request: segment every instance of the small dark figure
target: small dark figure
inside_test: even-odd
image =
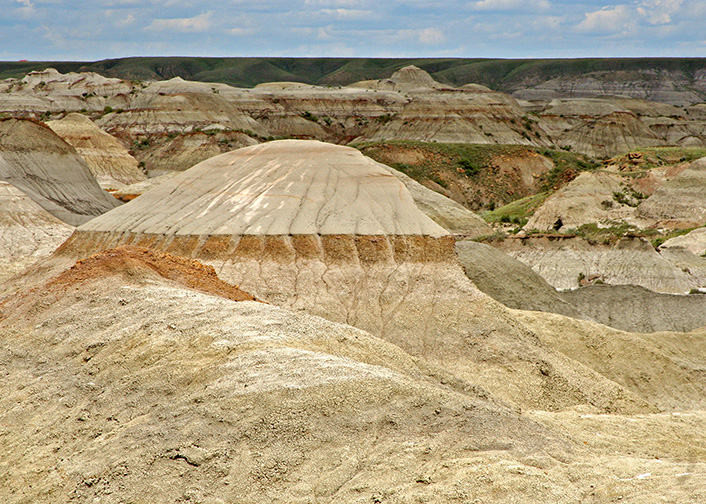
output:
[[[563,225],[562,219],[559,217],[556,221],[553,226],[554,230],[558,231]]]

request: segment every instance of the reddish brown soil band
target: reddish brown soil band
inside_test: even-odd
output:
[[[241,236],[221,235],[188,236],[127,233],[112,233],[77,230],[57,251],[57,255],[81,258],[112,248],[129,245],[151,249],[179,256],[208,261],[215,260],[252,260],[288,263],[305,260],[319,260],[329,264],[362,263],[391,263],[418,262],[422,263],[456,261],[453,236],[444,236],[439,238],[417,235],[250,235]]]

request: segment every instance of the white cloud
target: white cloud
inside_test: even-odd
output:
[[[347,9],[339,8],[337,9],[322,9],[320,12],[328,17],[333,17],[338,20],[358,20],[371,18],[374,14],[372,10]]]
[[[480,0],[482,1],[473,2],[470,6],[476,10],[521,10],[525,11],[533,9],[547,9],[551,7],[551,3],[547,0]]]
[[[406,29],[398,30],[394,38],[398,40],[413,40],[425,45],[434,45],[446,42],[447,39],[443,32],[435,28],[416,29]]]
[[[212,12],[207,12],[191,18],[154,19],[148,27],[148,29],[160,31],[175,31],[185,33],[195,33],[207,31],[212,27]]]
[[[433,28],[426,28],[419,31],[419,41],[425,44],[437,44],[442,43],[446,41],[446,37],[440,30]]]
[[[27,19],[31,19],[36,13],[33,2],[30,0],[14,0],[18,4],[22,6],[20,7],[18,6],[14,11],[20,18]]]
[[[116,21],[116,25],[122,27],[122,28],[126,28],[132,25],[136,22],[136,18],[134,14],[130,13],[125,17]]]
[[[305,0],[305,5],[318,6],[330,7],[339,8],[355,8],[365,6],[369,3],[368,0]]]
[[[233,36],[239,37],[240,36],[249,36],[253,35],[259,31],[255,28],[249,27],[236,27],[228,30],[228,33]]]
[[[628,5],[618,5],[616,6],[606,7],[598,11],[585,13],[583,21],[577,27],[578,30],[585,33],[606,34],[611,34],[623,32],[632,28],[634,24],[634,12]]]
[[[672,23],[672,15],[680,11],[684,0],[643,0],[638,3],[637,11],[643,16],[647,18],[648,22],[654,25],[660,25]]]

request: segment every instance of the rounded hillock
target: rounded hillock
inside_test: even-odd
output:
[[[85,162],[68,143],[63,140],[46,125],[34,121],[21,119],[6,119],[0,121],[0,179],[10,183],[26,194],[46,210],[70,225],[79,225],[121,204],[100,188]]]
[[[72,113],[59,120],[47,122],[47,125],[67,142],[72,145],[87,163],[92,173],[102,187],[106,189],[116,189],[145,180],[146,176],[139,169],[137,160],[131,156],[126,148],[115,138],[104,132],[84,114]]]

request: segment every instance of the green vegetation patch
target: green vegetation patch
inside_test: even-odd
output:
[[[616,222],[612,225],[603,227],[595,223],[584,224],[575,229],[570,229],[568,233],[582,238],[591,244],[603,244],[607,245],[616,243],[621,238],[625,236],[637,236],[645,233],[632,225],[621,222]]]
[[[488,222],[512,223],[521,227],[525,225],[529,219],[551,194],[550,192],[543,192],[517,200],[491,211],[486,211],[479,214]]]
[[[648,147],[646,148],[637,148],[630,151],[630,153],[620,156],[611,160],[612,163],[633,165],[635,167],[630,171],[639,172],[649,170],[658,167],[691,162],[706,156],[706,148],[700,147]]]
[[[541,191],[554,191],[563,186],[575,178],[581,171],[594,171],[598,169],[602,166],[600,162],[580,154],[564,150],[546,149],[536,149],[538,153],[551,159],[555,166],[544,178]]]
[[[522,145],[486,144],[465,144],[410,141],[380,141],[360,143],[355,146],[366,155],[405,173],[420,183],[431,181],[447,190],[445,194],[474,211],[491,210],[538,193],[547,193],[544,197],[574,179],[581,171],[598,169],[601,165],[581,154]],[[550,159],[554,165],[553,169],[545,173],[538,174],[535,184],[527,185],[520,175],[524,162],[531,163],[535,168],[538,155]],[[511,222],[523,221],[527,215],[507,215]]]

